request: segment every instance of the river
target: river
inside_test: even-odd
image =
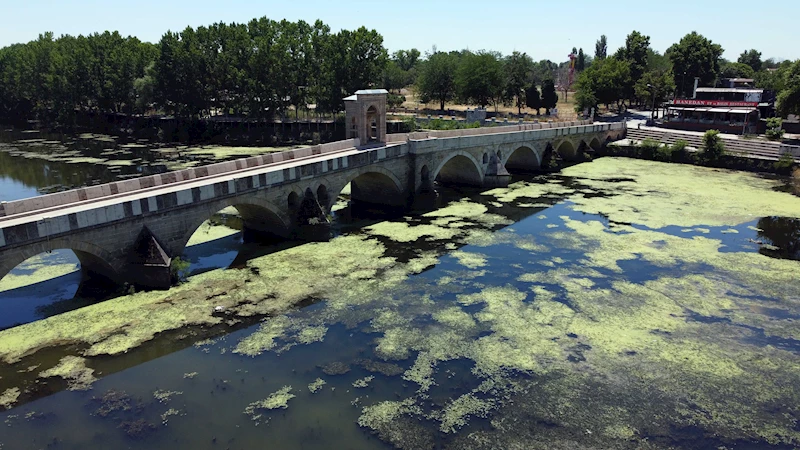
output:
[[[583,448],[782,449],[800,444],[800,199],[786,191],[786,182],[746,173],[620,158],[602,158],[547,175],[517,176],[507,189],[442,188],[426,207],[396,216],[377,210],[354,218],[345,194],[335,209],[333,239],[318,243],[245,241],[235,209],[222,211],[197,231],[185,255],[191,264],[186,282],[166,292],[124,292],[81,277],[74,254],[58,250],[26,261],[0,282],[0,404],[0,449],[57,448],[278,448],[287,449],[474,448],[579,449]],[[0,136],[0,201],[68,188],[279,149],[208,147],[165,148],[106,135],[49,136],[8,131]]]

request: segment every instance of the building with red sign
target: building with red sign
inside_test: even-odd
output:
[[[716,129],[726,133],[745,134],[757,132],[761,117],[770,117],[774,108],[774,102],[770,100],[763,89],[757,89],[753,87],[753,79],[727,79],[722,82],[722,87],[696,87],[692,99],[675,99],[666,105],[667,111],[662,126],[666,128],[700,131],[711,129]]]

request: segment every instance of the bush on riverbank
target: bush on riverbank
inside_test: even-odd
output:
[[[596,156],[616,156],[658,161],[746,171],[752,172],[769,173],[785,176],[790,176],[794,171],[800,179],[800,165],[796,164],[790,155],[785,154],[777,161],[749,158],[742,156],[724,153],[712,159],[705,151],[690,151],[686,149],[687,145],[686,141],[678,141],[671,146],[662,146],[654,149],[650,146],[630,145],[622,146],[611,144],[597,151]]]

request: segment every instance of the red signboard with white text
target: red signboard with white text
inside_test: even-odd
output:
[[[735,101],[713,100],[680,99],[676,99],[674,102],[675,105],[686,106],[697,106],[720,107],[757,107],[759,103],[755,102]]]

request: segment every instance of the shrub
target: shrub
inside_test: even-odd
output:
[[[661,143],[660,142],[653,139],[647,138],[640,143],[639,147],[644,150],[654,151],[660,147]]]
[[[794,165],[794,156],[790,153],[784,153],[780,156],[779,160],[774,163],[773,166],[776,171],[780,173],[784,173],[789,174],[791,170]]]
[[[707,160],[713,161],[718,159],[725,154],[724,142],[723,144],[719,130],[708,130],[703,137],[703,155]]]
[[[782,119],[777,117],[772,118],[767,118],[766,123],[767,128],[765,134],[768,139],[773,140],[781,140],[783,137],[785,132],[782,128]]]
[[[673,144],[672,144],[671,148],[673,152],[682,152],[686,151],[686,147],[688,146],[688,142],[684,140],[678,140]]]
[[[667,162],[672,161],[673,155],[673,147],[666,145],[657,148],[654,155],[654,159]]]
[[[403,104],[406,100],[406,97],[401,95],[393,94],[390,93],[387,99],[387,103],[390,108],[394,108],[398,107]]]
[[[447,120],[438,118],[430,120],[424,128],[431,130],[450,130],[472,128],[479,128],[481,124],[477,122],[469,123],[461,122],[457,120]]]
[[[189,273],[190,266],[190,262],[179,257],[173,258],[170,266],[170,270],[171,276],[173,283],[178,284],[184,281],[187,277]]]
[[[402,127],[404,132],[413,132],[419,130],[420,128],[415,118],[413,117],[407,117],[403,119],[403,123]]]

